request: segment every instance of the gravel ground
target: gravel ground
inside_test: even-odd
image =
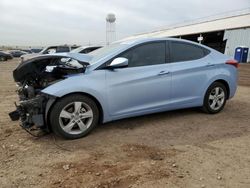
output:
[[[0,62],[0,141],[0,187],[119,187],[165,187],[169,188],[182,187],[213,187],[242,187],[246,188],[250,187],[250,152],[249,148],[250,142],[250,86],[250,65],[243,65],[240,69],[240,84],[236,96],[228,102],[225,108],[221,113],[214,115],[205,114],[196,109],[188,109],[162,113],[117,121],[98,126],[89,136],[76,140],[63,140],[51,134],[38,138],[32,137],[19,127],[17,122],[11,122],[8,117],[8,112],[14,110],[14,102],[17,98],[15,91],[15,84],[12,79],[11,73],[17,64],[17,59],[5,62]]]

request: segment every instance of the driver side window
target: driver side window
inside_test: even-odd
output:
[[[132,48],[118,56],[122,57],[127,58],[129,63],[128,67],[148,66],[149,65],[163,64],[166,63],[166,43],[164,42],[153,42],[155,43],[150,43],[141,45],[137,47]]]

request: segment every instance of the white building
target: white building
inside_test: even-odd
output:
[[[201,43],[211,47],[233,57],[234,57],[235,48],[241,46],[250,47],[250,8],[243,10],[225,14],[223,15],[219,15],[182,24],[175,25],[153,31],[152,32],[144,33],[128,37],[124,40],[130,39],[150,37],[176,37],[190,40],[198,42],[198,38],[203,39]],[[248,54],[248,61],[250,61],[250,54]]]

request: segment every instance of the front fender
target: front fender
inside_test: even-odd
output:
[[[50,86],[42,90],[42,94],[43,93],[60,98],[66,95],[74,93],[85,93],[92,96],[93,97],[99,102],[103,110],[103,121],[105,122],[108,117],[108,113],[106,113],[107,105],[105,98],[106,100],[105,78],[105,74],[104,70],[97,70],[99,71],[94,71],[89,74],[82,74],[76,75],[69,77]]]

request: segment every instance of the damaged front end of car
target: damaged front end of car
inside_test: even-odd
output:
[[[33,58],[23,62],[13,71],[13,76],[18,88],[17,93],[19,97],[19,101],[16,105],[16,110],[9,113],[11,120],[16,121],[20,120],[20,124],[22,128],[29,132],[32,130],[37,130],[37,129],[46,131],[50,130],[48,126],[47,117],[48,110],[51,105],[56,98],[53,96],[48,95],[42,92],[42,90],[51,85],[65,79],[71,75],[76,74],[83,74],[89,64],[87,62],[89,57],[74,58],[69,54],[64,54],[62,55],[58,54],[56,55],[46,55]]]
[[[8,114],[10,115],[11,120],[16,121],[20,119],[21,119],[21,126],[24,128],[30,128],[34,125],[35,125],[40,128],[47,128],[43,126],[45,125],[44,117],[44,111],[46,107],[46,104],[48,100],[48,96],[41,94],[42,95],[38,95],[35,97],[30,99],[20,100],[19,105],[16,105],[16,110]]]

